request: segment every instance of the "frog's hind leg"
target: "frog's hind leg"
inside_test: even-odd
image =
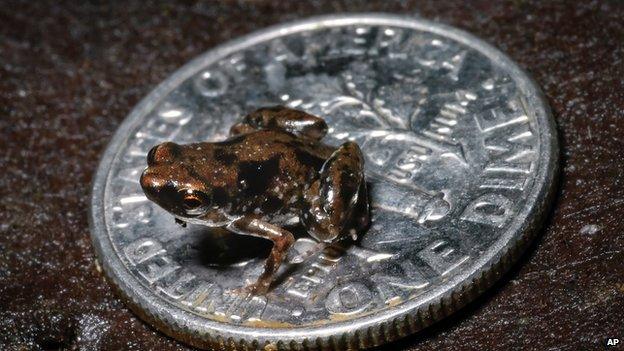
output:
[[[310,234],[316,239],[323,242],[332,242],[349,234],[353,239],[357,239],[357,234],[366,228],[369,222],[369,204],[363,167],[364,163],[363,156],[357,144],[353,142],[346,142],[335,151],[325,163],[321,169],[319,179],[314,182],[305,194],[306,209],[302,216],[302,221]]]
[[[327,131],[327,125],[323,119],[302,111],[282,106],[261,108],[247,115],[238,123],[231,127],[230,131],[230,135],[235,135],[247,133],[263,129],[270,129],[286,131],[300,137],[318,140],[324,137]]]
[[[277,271],[285,257],[288,250],[294,242],[294,238],[291,232],[274,225],[255,218],[240,218],[229,224],[226,229],[239,234],[259,237],[271,240],[274,244],[265,264],[263,271],[255,283],[243,289],[254,294],[258,294],[262,295],[267,293]]]

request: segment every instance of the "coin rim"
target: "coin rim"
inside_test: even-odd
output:
[[[552,202],[558,169],[558,144],[555,124],[543,93],[528,74],[502,52],[480,39],[464,31],[442,24],[414,17],[374,13],[320,16],[272,26],[225,43],[200,55],[183,66],[162,82],[137,105],[120,125],[101,158],[92,186],[90,226],[92,241],[100,262],[109,280],[134,312],[165,333],[195,346],[204,348],[219,347],[232,349],[276,346],[280,349],[343,349],[347,347],[368,347],[378,345],[417,331],[459,309],[494,283],[516,260],[535,234]],[[363,25],[395,26],[437,34],[456,41],[478,51],[510,74],[533,108],[538,129],[540,146],[537,171],[531,191],[526,198],[526,203],[515,219],[493,245],[465,270],[429,293],[426,299],[419,298],[355,319],[324,325],[283,328],[254,327],[229,324],[203,318],[180,308],[160,297],[140,283],[119,258],[109,239],[104,213],[111,167],[134,130],[148,112],[181,83],[205,67],[228,55],[262,42],[299,32],[358,24]]]

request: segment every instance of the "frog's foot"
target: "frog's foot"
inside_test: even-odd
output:
[[[353,239],[357,239],[357,234],[366,228],[369,223],[369,206],[363,167],[364,161],[360,149],[355,142],[346,142],[337,149],[324,164],[320,172],[320,176],[305,193],[305,198],[307,209],[303,214],[302,221],[310,234],[320,242],[332,242],[349,234]]]
[[[286,131],[300,137],[304,137],[312,139],[319,140],[325,136],[327,129],[327,125],[323,119],[305,112],[281,106],[275,106],[273,107],[261,108],[245,116],[242,121],[234,125],[230,130],[230,135],[235,135],[247,133],[263,129],[269,129]]]
[[[263,295],[267,293],[277,271],[285,257],[288,250],[294,242],[294,237],[290,232],[274,225],[255,218],[248,218],[244,217],[231,222],[227,227],[227,229],[238,234],[254,236],[264,238],[273,241],[273,247],[265,263],[263,271],[256,282],[239,290],[239,292],[246,292],[258,295]]]
[[[257,281],[253,283],[233,290],[234,293],[241,296],[253,296],[266,295],[269,290],[271,282],[263,282]]]

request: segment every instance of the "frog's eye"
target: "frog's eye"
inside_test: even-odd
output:
[[[184,195],[183,202],[184,207],[188,210],[193,210],[199,208],[203,203],[200,197],[193,193],[188,193]]]
[[[195,216],[203,214],[210,204],[210,199],[207,194],[201,191],[186,189],[181,189],[178,194],[179,194],[178,200],[186,215]]]

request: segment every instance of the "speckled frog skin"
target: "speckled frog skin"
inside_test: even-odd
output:
[[[346,237],[356,238],[369,224],[369,207],[363,168],[363,157],[357,143],[347,142],[336,149],[320,142],[328,128],[323,119],[300,111],[280,106],[262,108],[246,116],[231,128],[229,138],[220,142],[207,142],[184,145],[166,142],[151,148],[147,158],[148,166],[141,176],[140,183],[147,197],[175,216],[176,220],[183,224],[187,222],[214,227],[222,227],[234,233],[261,237],[271,240],[274,244],[263,271],[257,281],[244,289],[257,294],[267,293],[275,274],[295,238],[285,227],[301,223],[312,237],[320,242],[331,243]]]

